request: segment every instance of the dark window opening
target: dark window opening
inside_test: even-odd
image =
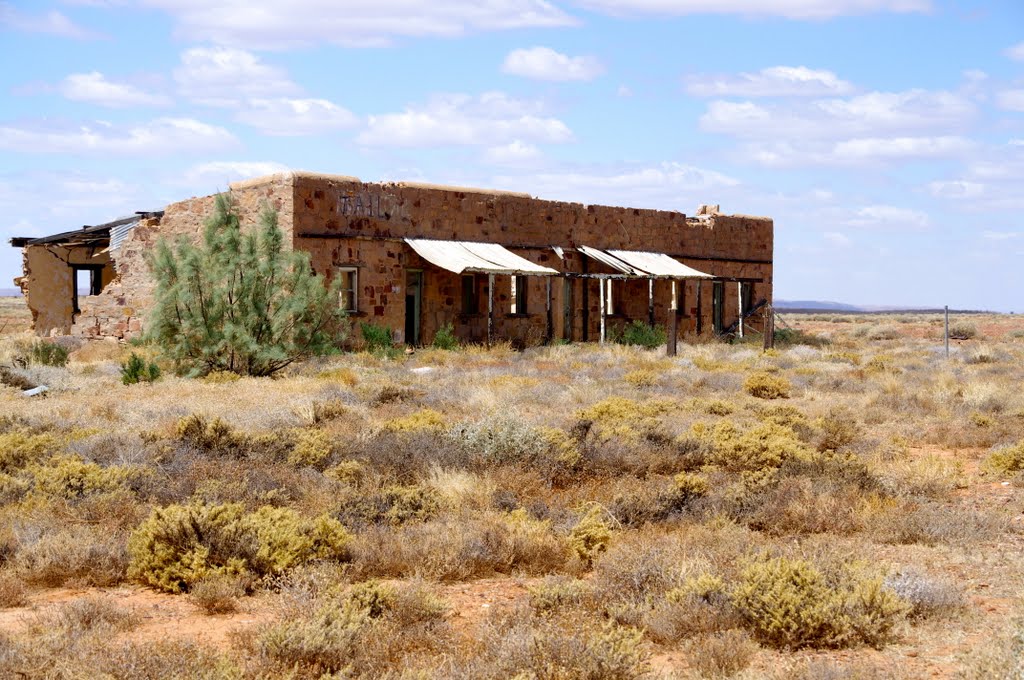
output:
[[[80,313],[79,298],[80,295],[97,295],[101,293],[102,289],[102,275],[103,265],[80,266],[72,265],[72,288],[72,299],[73,313]]]
[[[462,314],[475,314],[479,313],[479,299],[476,276],[474,275],[464,275],[462,278]]]
[[[527,276],[511,276],[512,296],[511,314],[527,314]]]
[[[720,334],[723,330],[724,326],[723,322],[724,310],[724,282],[717,281],[713,283],[712,300],[712,315],[713,329],[716,334]]]
[[[742,286],[741,302],[742,306],[742,314],[745,315],[754,307],[754,283],[744,283]]]

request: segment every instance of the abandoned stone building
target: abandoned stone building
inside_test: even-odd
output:
[[[535,199],[526,194],[410,183],[365,183],[353,177],[291,172],[231,184],[230,189],[245,225],[254,224],[264,205],[276,209],[288,244],[309,252],[314,269],[330,278],[341,277],[340,305],[355,319],[390,327],[397,343],[426,344],[447,323],[465,341],[507,340],[525,346],[553,340],[598,341],[636,319],[678,330],[680,336],[733,332],[760,327],[761,309],[772,300],[773,221],[769,218],[719,214],[717,207],[702,206],[692,218],[677,212],[592,205]],[[23,249],[23,275],[16,279],[31,311],[36,334],[129,339],[143,331],[155,284],[146,265],[146,253],[160,238],[200,238],[203,223],[213,211],[214,195],[176,202],[163,209],[41,238],[12,238],[10,244]]]

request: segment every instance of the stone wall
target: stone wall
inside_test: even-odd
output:
[[[116,278],[103,291],[101,295],[84,298],[80,305],[82,311],[72,329],[72,334],[90,337],[112,337],[128,339],[142,332],[146,313],[153,302],[154,282],[146,262],[146,255],[160,239],[187,239],[195,243],[202,238],[204,223],[213,214],[215,195],[183,201],[166,206],[162,217],[143,220],[130,232],[114,255]],[[252,182],[239,182],[231,185],[231,192],[240,214],[243,229],[254,228],[265,205],[279,210],[279,224],[286,234],[290,232],[292,208],[292,181],[289,175],[279,175]]]
[[[70,332],[77,317],[73,311],[74,280],[73,265],[103,266],[101,284],[108,285],[113,277],[113,271],[108,254],[99,252],[97,248],[67,247],[56,245],[35,245],[23,248],[23,276],[14,281],[21,288],[33,319],[33,327],[37,335],[66,334]],[[79,307],[83,308],[95,297],[82,294],[79,298]]]
[[[404,183],[364,183],[353,177],[304,173],[287,173],[230,185],[246,228],[254,225],[264,204],[278,209],[281,226],[293,247],[310,252],[313,269],[332,278],[336,267],[353,266],[359,270],[358,312],[353,319],[388,326],[399,343],[405,341],[406,283],[409,270],[423,270],[420,341],[429,343],[438,329],[451,322],[460,338],[480,342],[486,335],[487,275],[476,276],[478,310],[463,311],[463,278],[424,261],[401,238],[408,237],[501,243],[526,259],[564,272],[615,273],[575,252],[575,246],[665,252],[696,269],[721,277],[758,279],[752,301],[771,300],[773,225],[769,218],[710,214],[688,219],[683,213],[541,200],[518,193]],[[145,312],[152,305],[153,283],[144,258],[159,238],[201,238],[203,223],[213,211],[214,196],[190,199],[168,206],[162,218],[145,220],[130,233],[114,256],[117,276],[100,295],[81,299],[82,312],[70,332],[80,335],[129,338],[142,330]],[[554,278],[551,282],[551,314],[554,338],[597,340],[600,316],[598,280]],[[543,277],[528,277],[527,313],[511,314],[511,277],[495,277],[495,335],[527,345],[541,341],[547,332],[546,283]],[[612,284],[616,308],[608,321],[610,329],[620,328],[633,319],[648,319],[648,281],[620,280]],[[701,305],[697,308],[697,281],[681,284],[680,333],[695,330],[699,315],[705,332],[711,331],[712,284],[704,281]],[[656,323],[667,324],[672,285],[666,281],[654,282]],[[735,320],[738,307],[735,283],[727,283],[724,302],[725,325]],[[550,246],[565,247],[562,258]]]
[[[374,185],[351,178],[300,174],[295,176],[295,247],[311,252],[314,269],[330,276],[335,266],[356,266],[359,272],[359,319],[391,327],[398,342],[404,341],[406,276],[409,269],[424,270],[421,340],[428,343],[437,329],[450,321],[462,338],[479,342],[486,334],[486,276],[478,276],[479,313],[462,313],[462,283],[460,277],[422,260],[401,238],[408,237],[500,243],[529,260],[566,272],[615,273],[594,262],[587,263],[572,249],[576,246],[666,252],[693,268],[718,276],[756,278],[754,301],[771,300],[773,224],[768,218],[716,215],[689,220],[681,213],[540,200],[522,194],[403,183]],[[553,337],[596,340],[599,332],[599,283],[594,280],[570,279],[569,317],[566,313],[566,284],[558,278],[552,282]],[[544,337],[547,323],[545,282],[542,277],[529,277],[528,314],[511,315],[510,277],[498,276],[495,282],[495,335],[528,344]],[[620,302],[609,326],[620,327],[632,319],[648,319],[648,281],[615,281],[612,294]],[[681,332],[696,329],[696,315],[702,314],[705,333],[711,330],[711,283],[704,283],[701,310],[696,308],[696,282],[687,282],[682,304]],[[656,281],[655,286],[656,323],[666,324],[672,289],[667,281]],[[726,285],[724,312],[726,326],[736,319],[738,304],[735,282]],[[568,247],[563,261],[549,246]]]

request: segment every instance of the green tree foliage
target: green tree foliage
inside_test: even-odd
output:
[[[337,287],[326,287],[322,279],[313,273],[306,253],[285,250],[276,211],[264,209],[257,230],[243,234],[236,208],[229,194],[217,195],[214,214],[207,220],[202,244],[159,242],[148,262],[156,278],[155,306],[147,328],[147,338],[157,344],[179,370],[195,376],[221,370],[256,376],[269,375],[302,358],[332,352],[341,340],[341,312],[337,303]]]

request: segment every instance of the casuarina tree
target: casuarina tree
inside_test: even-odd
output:
[[[238,211],[229,193],[216,196],[214,214],[206,221],[202,242],[197,246],[182,239],[172,243],[161,239],[147,261],[156,279],[155,304],[147,325],[146,338],[158,345],[179,371],[195,376],[222,370],[256,376],[269,375],[300,359],[334,351],[341,340],[343,313],[339,310],[337,285],[328,287],[312,270],[308,254],[285,249],[276,211],[265,207],[256,229],[242,233]]]

